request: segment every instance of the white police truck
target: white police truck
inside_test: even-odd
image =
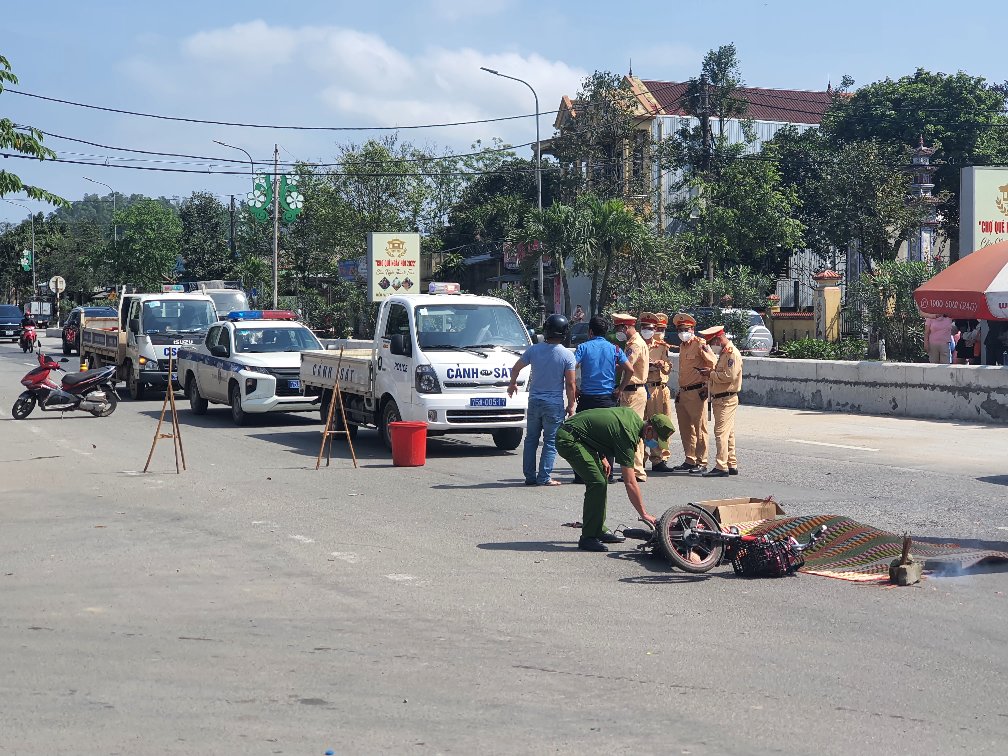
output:
[[[394,295],[381,302],[373,341],[336,340],[326,351],[306,351],[302,354],[301,379],[305,386],[323,391],[320,413],[325,421],[337,376],[350,436],[356,435],[358,425],[377,428],[387,448],[391,448],[389,424],[400,420],[426,422],[428,436],[451,434],[491,434],[496,447],[509,450],[519,447],[526,424],[528,367],[519,377],[519,391],[513,398],[507,395],[511,366],[531,343],[528,331],[511,305],[499,298],[459,294],[458,284],[431,284],[431,295]],[[341,414],[337,407],[333,420],[341,425]]]
[[[227,314],[223,320],[211,326],[201,344],[178,351],[178,376],[194,414],[205,414],[210,403],[228,405],[235,425],[244,425],[248,415],[280,411],[312,411],[318,409],[322,391],[316,388],[305,388],[300,378],[301,351],[322,349],[321,344],[309,328],[298,322],[293,311],[237,311]]]

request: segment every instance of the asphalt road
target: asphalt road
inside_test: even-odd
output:
[[[223,407],[197,419],[178,395],[187,471],[176,475],[170,440],[158,443],[150,474],[142,474],[162,401],[123,402],[111,418],[37,413],[15,422],[9,412],[30,359],[7,342],[0,344],[0,753],[418,753],[1003,753],[1008,739],[1008,572],[998,567],[894,590],[804,575],[778,580],[740,580],[726,567],[692,577],[619,546],[607,555],[577,552],[575,531],[560,525],[580,518],[581,488],[571,485],[550,489],[523,487],[519,453],[498,452],[487,437],[431,441],[425,468],[394,468],[372,431],[359,433],[357,471],[339,444],[331,467],[313,470],[320,440],[317,416],[269,416],[239,430]],[[711,498],[773,494],[789,513],[835,513],[912,535],[982,540],[1008,550],[1008,428],[743,407],[737,432],[742,476],[723,479],[651,478],[644,486],[647,507],[656,515],[672,504]],[[611,487],[609,525],[632,524],[633,512],[619,485]]]

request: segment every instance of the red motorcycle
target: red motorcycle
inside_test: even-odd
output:
[[[24,376],[20,381],[26,388],[15,401],[11,413],[14,419],[23,419],[29,416],[37,404],[44,411],[56,411],[63,412],[77,410],[87,411],[96,417],[107,417],[115,411],[119,400],[114,387],[114,377],[116,369],[114,365],[78,373],[65,374],[59,386],[49,377],[52,370],[63,370],[55,360],[40,352],[37,357],[39,365]]]
[[[23,327],[21,336],[19,341],[19,345],[25,353],[34,350],[38,342],[38,338],[35,325],[27,325]]]

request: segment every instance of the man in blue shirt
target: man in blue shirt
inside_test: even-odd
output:
[[[574,354],[574,359],[581,369],[581,383],[578,394],[577,411],[600,408],[610,408],[618,406],[618,388],[630,382],[633,372],[624,351],[604,338],[609,329],[609,324],[603,317],[596,315],[591,318],[588,327],[590,338],[578,346]],[[575,473],[575,482],[581,482],[579,476]],[[614,482],[614,477],[610,475],[609,481]]]
[[[513,396],[517,391],[517,377],[524,367],[531,365],[526,433],[523,457],[523,470],[526,485],[560,485],[559,481],[552,480],[551,475],[556,456],[556,431],[563,419],[574,414],[576,392],[574,355],[563,344],[569,331],[569,320],[561,314],[553,314],[546,319],[544,326],[545,342],[535,344],[526,350],[512,367],[508,395]],[[537,470],[535,457],[541,435],[544,442]],[[566,390],[566,406],[563,398]]]

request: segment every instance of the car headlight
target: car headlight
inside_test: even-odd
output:
[[[157,360],[148,358],[141,356],[138,361],[139,362],[140,370],[145,371],[155,371],[159,370],[159,364]]]
[[[432,366],[428,365],[418,365],[415,374],[415,388],[418,393],[423,393],[427,394],[434,393],[441,393],[441,387],[436,372]]]

